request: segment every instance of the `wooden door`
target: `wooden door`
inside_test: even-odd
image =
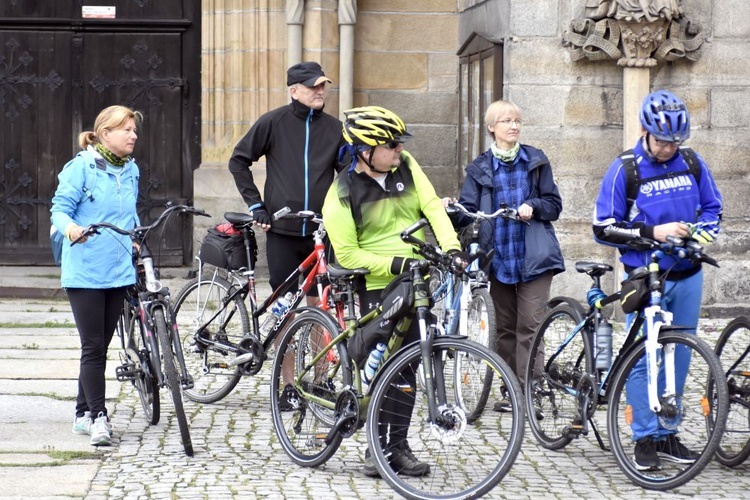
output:
[[[0,265],[42,265],[52,263],[49,247],[49,206],[56,187],[56,177],[64,164],[78,152],[77,137],[82,130],[92,130],[94,120],[101,109],[113,104],[124,104],[145,114],[134,155],[142,173],[138,208],[143,224],[159,215],[166,202],[190,203],[192,196],[192,172],[200,160],[199,140],[200,54],[200,3],[189,0],[123,0],[106,2],[116,8],[115,19],[83,18],[84,8],[99,3],[86,0],[69,0],[65,2],[43,2],[19,0],[4,0],[0,5],[0,218]],[[175,219],[165,228],[164,237],[149,241],[162,266],[189,263],[192,221]]]

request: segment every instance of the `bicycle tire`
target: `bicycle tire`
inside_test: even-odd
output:
[[[525,382],[525,390],[526,406],[529,410],[529,426],[532,434],[541,446],[551,450],[559,450],[568,445],[575,437],[573,430],[580,422],[580,408],[578,392],[582,377],[590,374],[593,366],[593,354],[590,334],[587,326],[576,334],[563,348],[563,343],[582,320],[580,309],[567,302],[563,301],[548,312],[540,324],[533,338],[529,356],[536,363],[528,363]],[[541,413],[542,419],[537,418],[537,408]]]
[[[149,357],[146,351],[146,347],[143,342],[144,328],[139,316],[130,314],[131,309],[126,305],[120,318],[121,325],[128,324],[127,328],[118,325],[127,336],[125,343],[125,355],[135,367],[132,383],[136,389],[144,414],[151,425],[156,425],[160,419],[160,409],[159,386],[153,371],[149,365]]]
[[[173,348],[169,331],[167,325],[163,310],[159,308],[154,308],[153,313],[155,332],[160,344],[164,371],[165,383],[169,389],[173,403],[184,450],[187,456],[193,456],[194,452],[191,439],[189,426],[184,408],[182,397],[182,387],[180,375],[173,352]]]
[[[212,279],[198,278],[191,280],[180,290],[174,303],[177,324],[183,334],[183,349],[187,370],[193,378],[194,386],[183,391],[189,400],[205,404],[217,402],[227,396],[237,385],[242,375],[239,366],[228,366],[227,363],[236,356],[235,351],[225,350],[212,346],[201,348],[195,343],[195,335],[199,328],[203,328],[203,335],[207,340],[237,346],[250,328],[250,324],[247,308],[241,297],[237,296],[227,308],[226,313],[218,315],[208,326],[206,322],[224,305],[224,300],[234,288],[228,281],[215,275]]]
[[[477,359],[467,358],[458,360],[460,369],[455,371],[453,375],[461,377],[455,381],[455,388],[459,391],[456,395],[467,415],[468,422],[472,424],[484,410],[488,400],[494,374],[491,367],[482,365]],[[473,297],[468,305],[467,320],[467,328],[468,338],[490,349],[492,340],[496,337],[496,318],[494,306],[489,291],[485,288],[474,288],[471,292]]]
[[[336,372],[336,378],[331,380],[325,391],[315,392],[314,368],[304,378],[300,378],[300,368],[310,364],[299,358],[303,356],[308,362],[315,350],[305,350],[305,343],[315,337],[310,333],[316,331],[330,331],[332,339],[341,333],[341,329],[330,315],[316,308],[301,308],[296,310],[295,316],[286,328],[277,348],[273,363],[270,387],[272,420],[275,432],[282,447],[287,454],[296,464],[306,467],[316,467],[328,461],[335,453],[341,444],[343,437],[341,432],[331,433],[333,410],[340,398],[340,394],[352,384],[351,362],[346,357],[345,343],[341,342],[336,346],[337,354],[343,365]],[[322,404],[315,403],[296,390],[296,400],[292,409],[286,410],[282,407],[282,397],[286,384],[282,371],[284,360],[288,356],[287,366],[293,366],[293,380],[298,383],[297,387],[328,402],[330,406],[324,413]],[[357,404],[353,410],[358,411],[358,401],[355,396],[352,402]]]
[[[689,368],[683,385],[678,381],[677,391],[679,395],[673,405],[662,398],[663,409],[670,408],[674,410],[670,416],[658,416],[658,425],[663,436],[678,433],[683,446],[700,455],[691,463],[675,463],[672,459],[668,460],[666,450],[659,451],[661,465],[658,470],[648,471],[638,470],[633,460],[635,444],[630,425],[636,415],[653,415],[646,397],[643,405],[627,398],[627,381],[638,370],[637,363],[645,363],[645,342],[641,341],[625,354],[621,366],[613,376],[607,418],[610,445],[619,467],[632,482],[646,489],[667,490],[681,486],[700,473],[713,457],[720,442],[728,410],[728,394],[720,362],[708,344],[693,334],[672,330],[662,330],[657,341],[664,348],[674,345],[677,356],[690,356]],[[640,378],[633,382],[643,390],[644,383]],[[664,392],[662,385],[663,375],[659,374],[660,385],[659,394]],[[713,418],[714,426],[706,426],[706,418]],[[711,380],[723,382],[717,384]]]
[[[723,465],[730,467],[737,467],[747,460],[750,455],[750,318],[742,316],[733,320],[725,327],[720,336],[715,347],[715,351],[720,360],[726,376],[729,396],[729,411],[725,428],[719,447],[716,452],[717,460]]]
[[[447,291],[447,285],[443,285],[447,278],[448,272],[434,266],[430,268],[430,277],[428,282],[430,295],[433,301],[433,306],[430,311],[436,316],[438,321],[443,324],[445,320],[445,314],[446,306],[445,302]]]
[[[438,335],[434,340],[430,357],[436,394],[445,394],[446,400],[439,408],[442,423],[430,423],[427,393],[416,385],[416,369],[423,365],[420,343],[414,343],[400,351],[384,365],[375,378],[365,424],[370,453],[380,474],[397,493],[407,498],[427,498],[446,499],[478,497],[487,493],[503,479],[517,458],[523,439],[525,420],[520,386],[510,367],[495,353],[481,345],[466,339]],[[473,425],[469,425],[460,404],[452,397],[457,390],[444,386],[456,383],[452,371],[456,369],[456,359],[475,357],[494,370],[491,394],[499,398],[503,386],[508,387],[508,396],[512,409],[511,413],[481,412]],[[398,467],[391,464],[392,450],[408,448],[418,460],[426,462],[430,468],[429,473],[422,477],[399,475]],[[381,434],[390,425],[390,442],[386,443]],[[404,441],[403,429],[410,420]]]
[[[337,387],[341,387],[341,381],[337,379],[338,371],[342,369],[340,356],[337,349],[331,349],[324,357],[317,362],[313,368],[312,381],[308,376],[303,382],[311,386],[313,393],[324,398],[329,401],[335,401],[337,397]],[[300,373],[312,364],[312,359],[332,341],[332,333],[328,330],[322,330],[315,328],[301,329],[298,338],[295,359],[295,373]],[[308,401],[308,407],[315,415],[327,425],[332,426],[335,420],[335,411],[313,401]]]

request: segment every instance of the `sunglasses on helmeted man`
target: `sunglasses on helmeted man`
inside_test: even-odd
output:
[[[403,143],[396,141],[391,141],[382,145],[388,149],[393,150],[397,148],[397,147]]]

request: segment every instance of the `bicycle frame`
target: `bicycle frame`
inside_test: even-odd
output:
[[[373,387],[377,385],[380,375],[389,364],[394,361],[413,320],[418,322],[420,334],[420,348],[422,355],[422,367],[428,401],[430,419],[434,420],[440,414],[438,407],[446,401],[445,385],[442,370],[433,370],[431,355],[434,339],[434,330],[429,328],[427,322],[430,312],[431,293],[423,275],[428,272],[431,262],[419,261],[411,264],[410,270],[414,297],[411,313],[397,320],[393,333],[389,339],[381,362],[369,386]],[[330,356],[339,343],[355,335],[358,328],[380,319],[384,312],[381,305],[357,320],[352,318],[347,321],[347,327],[319,351],[307,366],[300,371],[294,383],[296,389],[306,399],[331,410],[335,409],[336,403],[321,398],[305,390],[301,382],[323,357]],[[427,219],[422,219],[401,233],[401,238],[405,241],[419,246],[422,254],[438,261],[445,258],[444,254],[431,253],[431,246],[410,235],[427,224]],[[347,358],[345,368],[352,371],[354,387],[360,397],[359,406],[360,415],[365,412],[369,403],[370,395],[363,393],[362,378],[359,370]],[[343,424],[343,420],[334,425],[329,435],[333,435]],[[437,381],[433,379],[433,372],[439,377]],[[436,395],[434,387],[441,388]]]
[[[661,412],[663,408],[662,401],[673,401],[676,396],[675,361],[674,345],[661,346],[659,336],[662,330],[667,329],[682,330],[682,327],[672,326],[673,314],[662,308],[661,276],[658,262],[667,254],[663,250],[657,249],[651,253],[651,261],[648,266],[648,276],[647,280],[649,292],[648,305],[640,310],[629,327],[627,336],[619,351],[614,357],[609,369],[601,373],[592,367],[590,374],[596,377],[596,386],[599,394],[608,402],[609,394],[608,382],[610,374],[618,372],[622,362],[632,350],[636,349],[641,342],[645,343],[645,352],[647,371],[647,391],[650,409],[655,413]],[[579,324],[575,326],[545,363],[545,370],[549,371],[557,357],[576,336],[590,334],[589,344],[595,346],[595,334],[602,319],[601,310],[607,305],[620,299],[620,291],[610,295],[598,296],[590,306],[589,312]],[[665,386],[660,399],[657,380],[659,369],[659,351],[663,351],[663,365],[665,373]],[[605,273],[590,272],[580,268],[578,272],[588,272],[594,281],[591,290],[600,290],[600,277]],[[577,389],[560,384],[557,386],[572,395],[577,395]],[[642,328],[646,334],[641,337]],[[583,427],[587,425],[584,418]]]
[[[159,386],[163,387],[167,384],[161,368],[160,355],[160,347],[155,335],[154,318],[154,311],[160,309],[167,323],[170,340],[183,375],[181,382],[183,388],[192,388],[192,382],[187,375],[187,371],[174,312],[170,304],[170,293],[168,288],[162,286],[156,278],[152,256],[144,240],[136,254],[134,250],[134,256],[137,260],[137,268],[143,267],[144,273],[144,279],[138,279],[135,285],[135,304],[133,312],[138,313],[145,330],[146,339],[149,343],[150,362],[154,371]]]
[[[202,338],[200,334],[207,325],[212,324],[213,320],[226,312],[228,307],[238,296],[243,300],[249,297],[252,326],[250,331],[245,333],[245,337],[252,336],[260,341],[264,352],[269,350],[289,318],[298,307],[304,296],[316,286],[320,299],[319,308],[328,311],[334,307],[340,322],[344,312],[329,300],[329,287],[324,285],[328,270],[325,247],[326,232],[321,218],[313,212],[304,211],[293,214],[283,210],[274,214],[274,219],[287,216],[310,219],[320,225],[313,233],[314,249],[294,271],[259,305],[256,294],[255,267],[250,256],[250,247],[246,244],[247,261],[251,264],[248,269],[241,271],[229,271],[230,276],[237,285],[232,292],[224,298],[224,305],[206,321],[205,325],[197,329],[194,335],[201,342],[210,346],[215,343]],[[291,304],[272,326],[265,339],[261,338],[259,318],[275,303],[277,299],[292,289],[295,285],[299,285],[291,300]],[[224,350],[236,352],[241,356],[253,354],[244,351],[238,346],[232,346],[223,343],[220,347]],[[229,322],[236,311],[231,309],[220,326],[222,330]],[[240,364],[246,361],[238,357],[233,360],[233,364]],[[218,277],[219,269],[213,271],[212,282]],[[199,258],[199,276],[202,276],[202,263]],[[250,230],[243,227],[243,232]],[[243,286],[238,284],[244,280]],[[199,295],[198,302],[202,303]]]

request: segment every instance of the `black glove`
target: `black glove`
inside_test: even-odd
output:
[[[409,270],[412,262],[418,261],[418,259],[399,257],[394,257],[391,264],[390,270],[392,275],[398,275],[405,271]]]
[[[253,219],[256,224],[261,225],[271,225],[271,220],[269,215],[267,211],[263,208],[259,208],[252,211]]]
[[[451,250],[447,253],[452,257],[451,264],[451,269],[455,272],[462,272],[470,264],[472,259],[469,253],[459,250]]]

